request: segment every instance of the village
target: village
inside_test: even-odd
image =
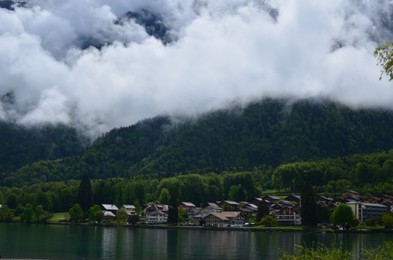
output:
[[[183,225],[213,227],[241,227],[254,225],[255,223],[249,221],[255,220],[255,215],[257,214],[260,207],[265,207],[268,211],[266,215],[274,216],[277,226],[297,226],[302,224],[301,213],[301,196],[292,194],[287,196],[266,195],[248,202],[244,201],[239,202],[228,200],[209,202],[201,208],[190,202],[180,202],[178,206],[178,212],[185,216]],[[325,208],[331,213],[338,205],[343,204],[350,206],[355,217],[360,223],[374,222],[378,222],[383,214],[387,212],[393,212],[393,195],[384,195],[364,196],[353,190],[346,190],[334,199],[326,196],[318,196],[316,202]],[[129,217],[128,223],[134,223],[137,218],[139,224],[148,224],[152,225],[168,223],[169,206],[165,204],[149,203],[139,215],[134,205],[124,205],[120,208],[124,209]],[[102,204],[101,206],[104,214],[103,223],[107,223],[116,218],[116,214],[119,210],[118,206],[111,204]]]

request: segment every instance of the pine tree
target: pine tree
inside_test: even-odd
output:
[[[317,211],[317,204],[315,199],[315,195],[312,187],[310,183],[306,183],[303,188],[301,195],[301,203],[302,207],[301,211],[302,225],[307,226],[316,226],[318,222]]]
[[[170,198],[168,213],[168,223],[172,223],[173,224],[178,223],[178,204],[177,199],[175,195],[171,195]]]
[[[81,181],[78,192],[78,203],[81,207],[84,213],[85,218],[86,217],[88,216],[88,212],[93,203],[92,190],[91,183],[87,173],[84,173],[84,174]]]

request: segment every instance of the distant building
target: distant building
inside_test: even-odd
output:
[[[239,211],[226,211],[218,213],[213,212],[207,215],[203,218],[203,222],[204,221],[206,226],[219,227],[229,227],[227,226],[235,227],[239,227],[244,225],[244,218]]]
[[[220,202],[219,206],[225,210],[232,211],[237,210],[239,208],[240,204],[238,202],[227,200]]]
[[[388,209],[388,207],[384,205],[376,203],[368,203],[356,202],[352,201],[352,202],[345,203],[350,206],[355,216],[359,221],[363,222],[369,219],[373,219],[380,218]]]
[[[183,209],[187,211],[189,211],[191,209],[196,207],[193,203],[189,202],[181,202],[179,206],[178,205],[178,209]]]
[[[147,223],[166,223],[168,218],[168,209],[169,209],[168,205],[160,204],[152,204],[145,208],[145,212],[146,218]]]

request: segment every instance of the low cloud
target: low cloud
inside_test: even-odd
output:
[[[160,114],[179,115],[194,115],[226,106],[230,102],[246,103],[264,97],[318,97],[329,98],[355,107],[378,107],[393,108],[393,85],[385,79],[379,80],[380,71],[373,56],[374,49],[382,42],[392,40],[393,27],[390,22],[393,12],[391,0],[370,1],[340,0],[325,1],[243,0],[218,1],[206,0],[182,1],[157,0],[145,1],[74,0],[68,1],[34,0],[12,11],[0,8],[0,97],[12,93],[12,102],[2,100],[0,104],[0,119],[8,120],[27,125],[47,123],[62,123],[79,127],[91,136],[95,136],[114,127],[129,125],[139,120]],[[128,12],[139,12],[144,9],[160,18],[159,22],[168,28],[174,41],[167,43],[146,33],[146,26],[132,19],[119,21]]]

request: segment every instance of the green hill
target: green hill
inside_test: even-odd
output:
[[[62,160],[41,162],[26,166],[13,173],[3,174],[2,183],[8,185],[15,184],[19,185],[40,180],[59,180],[79,178],[81,172],[88,171],[92,178],[128,177],[142,175],[161,177],[190,172],[206,173],[211,171],[220,172],[226,170],[245,170],[262,165],[277,166],[284,163],[300,161],[311,161],[363,153],[370,153],[390,150],[393,146],[393,112],[382,110],[356,110],[324,100],[304,100],[296,102],[268,99],[242,107],[237,106],[203,115],[196,119],[185,119],[180,122],[174,122],[168,117],[159,117],[144,120],[132,126],[114,129],[95,141],[79,157],[69,157]]]

